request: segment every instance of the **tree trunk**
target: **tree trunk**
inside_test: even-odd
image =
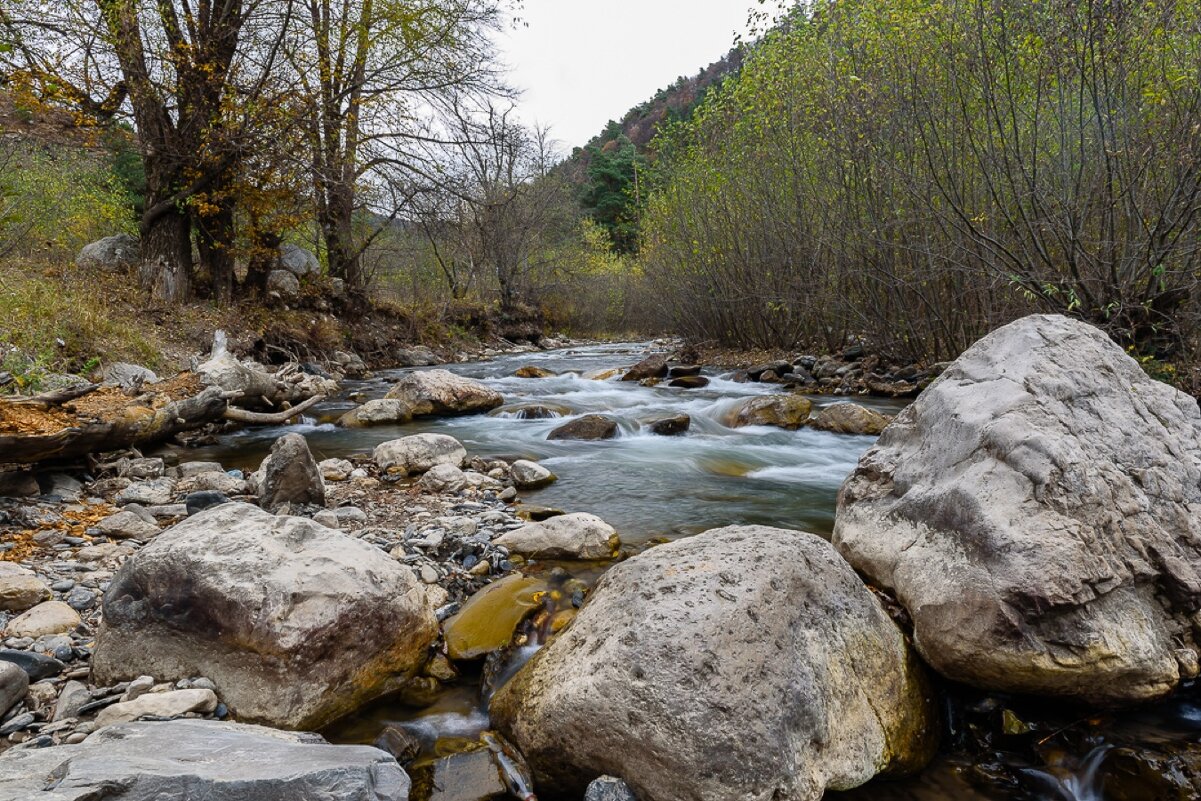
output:
[[[196,214],[197,244],[202,265],[207,271],[213,299],[221,306],[227,306],[232,302],[235,279],[233,252],[235,231],[232,202],[223,201],[217,213],[205,215]]]
[[[350,291],[362,290],[365,286],[365,277],[362,272],[361,256],[354,240],[353,220],[354,212],[354,191],[341,186],[330,186],[328,198],[323,210],[321,224],[326,246],[330,275],[344,280]]]
[[[141,234],[141,255],[140,278],[142,286],[157,300],[175,303],[186,301],[191,297],[192,267],[189,215],[180,209],[172,208],[143,223]]]

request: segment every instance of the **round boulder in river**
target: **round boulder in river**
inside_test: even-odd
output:
[[[600,440],[611,439],[617,436],[618,430],[617,422],[606,416],[595,414],[588,414],[564,424],[552,430],[547,436],[547,440]]]
[[[881,773],[920,769],[934,751],[939,726],[920,663],[878,601],[828,543],[812,534],[750,525],[720,529],[650,549],[605,573],[574,621],[497,692],[491,704],[492,721],[522,750],[534,769],[539,793],[581,797],[590,781],[602,775],[621,776],[642,801],[817,801],[827,789],[849,789]]]
[[[838,402],[819,409],[809,422],[813,428],[834,433],[877,436],[885,429],[892,418],[870,409],[850,402]]]
[[[973,345],[886,429],[841,488],[834,540],[840,552],[875,584],[892,590],[913,618],[916,645],[932,667],[950,678],[991,690],[1064,696],[1100,703],[1124,703],[1163,696],[1197,671],[1197,611],[1201,606],[1201,415],[1196,400],[1151,378],[1100,330],[1058,315],[1037,315],[1004,326]]]
[[[413,417],[469,415],[487,412],[503,404],[503,396],[481,382],[441,369],[434,369],[411,373],[403,378],[387,393],[386,398],[403,401],[410,409]]]
[[[746,426],[772,426],[792,430],[799,429],[808,420],[812,407],[811,400],[800,395],[777,394],[751,398],[740,403],[726,414],[724,422],[728,427],[735,428]]]
[[[148,674],[165,681],[203,675],[215,681],[220,696],[240,720],[293,729],[316,729],[399,687],[422,666],[439,629],[427,597],[411,570],[371,545],[299,517],[277,517],[247,504],[229,503],[201,513],[165,531],[124,563],[115,575],[103,601],[103,618],[92,662],[95,682],[109,685]]]

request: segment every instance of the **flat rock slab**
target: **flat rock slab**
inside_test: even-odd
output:
[[[206,721],[182,720],[178,721],[126,723],[110,726],[88,737],[82,744],[36,749],[13,749],[0,756],[0,801],[100,801],[164,801],[168,799],[215,801],[407,801],[410,782],[393,757],[374,747],[330,745],[317,735],[288,733],[256,726]]]
[[[943,675],[990,690],[1064,696],[1099,703],[1133,702],[1165,695],[1198,669],[1197,613],[1201,606],[1201,412],[1195,399],[1152,379],[1099,329],[1061,316],[1035,315],[1004,326],[973,345],[890,424],[841,489],[834,541],[840,552],[875,584],[892,590],[913,618],[916,645],[928,662]]]

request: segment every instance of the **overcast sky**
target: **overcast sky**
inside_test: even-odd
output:
[[[748,11],[758,4],[752,0],[605,0],[599,3],[582,0],[524,0],[521,16],[527,26],[506,32],[500,40],[506,62],[512,68],[511,81],[525,92],[518,103],[525,122],[549,125],[565,153],[599,133],[609,119],[619,119],[624,113],[682,75],[691,75],[721,57],[733,45],[736,34],[746,32]]]

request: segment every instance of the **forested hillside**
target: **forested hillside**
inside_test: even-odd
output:
[[[745,49],[740,45],[730,50],[724,57],[702,69],[694,76],[682,76],[647,100],[631,109],[618,121],[611,120],[602,132],[582,147],[577,147],[559,169],[569,182],[577,186],[581,205],[605,230],[619,253],[629,254],[637,251],[639,240],[639,222],[650,187],[650,177],[647,172],[655,157],[654,140],[665,126],[688,120],[709,92],[741,67]]]

